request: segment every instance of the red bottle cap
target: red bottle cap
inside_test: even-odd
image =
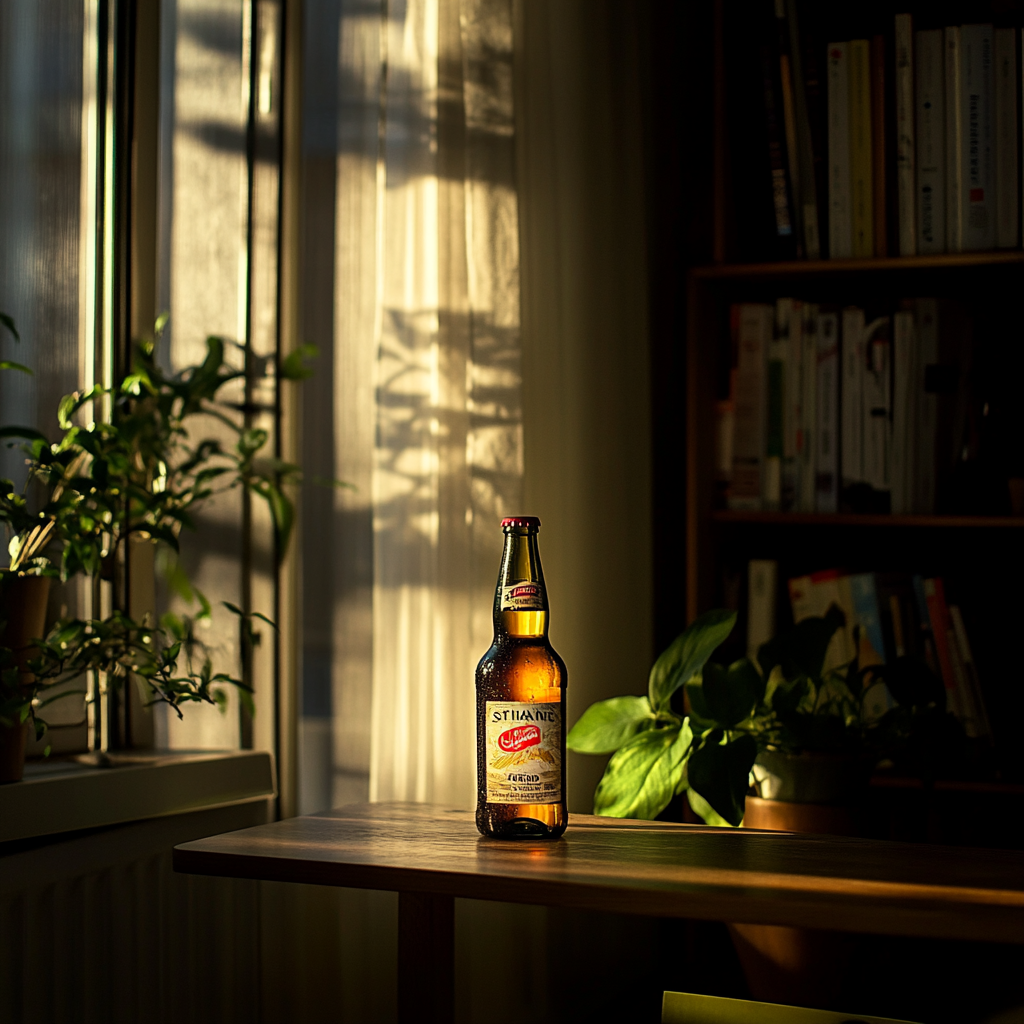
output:
[[[539,517],[525,516],[517,516],[515,517],[509,517],[502,520],[501,525],[503,529],[507,527],[534,528],[538,528],[542,525]]]

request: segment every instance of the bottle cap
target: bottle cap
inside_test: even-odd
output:
[[[525,516],[516,516],[503,519],[501,523],[502,528],[514,527],[525,528],[538,528],[542,525],[539,517]]]

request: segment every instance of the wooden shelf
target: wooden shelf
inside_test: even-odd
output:
[[[716,510],[711,513],[712,520],[719,523],[757,525],[890,527],[965,528],[998,528],[1003,529],[1024,528],[1024,517],[932,515],[848,514],[807,513],[793,512]]]
[[[697,280],[710,281],[748,278],[797,277],[872,272],[954,269],[1008,265],[1024,265],[1024,250],[1010,250],[975,253],[944,254],[927,256],[793,261],[744,264],[716,264],[691,268],[691,277]]]

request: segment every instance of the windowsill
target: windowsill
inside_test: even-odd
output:
[[[0,843],[99,827],[266,799],[275,796],[274,770],[270,753],[259,751],[158,751],[132,755],[131,762],[108,768],[97,768],[66,759],[27,763],[23,781],[0,786]]]

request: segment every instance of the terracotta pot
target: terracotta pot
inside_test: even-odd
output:
[[[43,635],[45,630],[47,602],[49,597],[50,579],[46,577],[13,575],[5,572],[0,578],[0,618],[5,624],[0,635],[0,645],[12,649],[20,671],[20,686],[27,691],[35,678],[27,670],[27,662],[33,655],[32,640]],[[0,783],[20,781],[23,776],[25,751],[28,729],[27,724],[20,726],[0,726]]]
[[[850,936],[837,932],[755,924],[731,924],[729,928],[753,998],[764,1001],[820,1008],[832,1007],[842,991],[853,940]],[[803,795],[849,796],[860,783],[864,772],[854,761],[817,755],[780,755],[776,759],[768,758],[759,786],[761,790]],[[747,795],[744,828],[840,835],[856,835],[856,822],[849,803],[820,803],[773,799]],[[816,769],[821,771],[817,780],[806,777]]]

